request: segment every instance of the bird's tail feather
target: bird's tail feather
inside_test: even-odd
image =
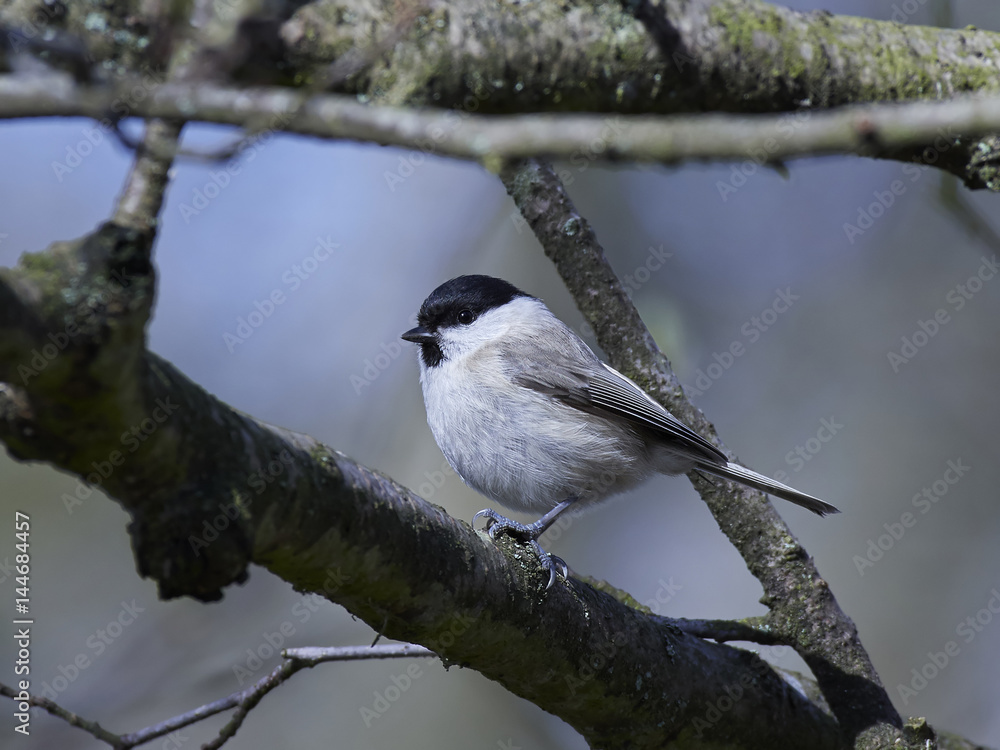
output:
[[[808,495],[753,471],[733,462],[723,465],[706,462],[698,465],[699,470],[724,478],[729,479],[791,502],[807,509],[821,516],[841,512],[837,508],[812,496]]]

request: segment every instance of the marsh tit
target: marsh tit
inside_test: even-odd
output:
[[[421,305],[416,326],[401,337],[420,346],[420,377],[429,426],[445,458],[467,485],[507,508],[545,514],[533,524],[520,524],[488,509],[475,514],[486,518],[491,539],[506,531],[534,545],[553,583],[558,566],[565,576],[565,563],[542,551],[536,541],[567,508],[588,505],[632,487],[656,473],[675,475],[695,470],[732,480],[784,499],[822,515],[839,512],[835,507],[728,460],[720,450],[673,416],[629,379],[603,362],[570,328],[555,317],[542,301],[497,278],[481,275],[455,277],[436,288]]]

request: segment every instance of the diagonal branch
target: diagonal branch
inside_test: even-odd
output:
[[[120,197],[112,221],[119,226],[141,232],[153,232],[164,200],[169,170],[172,163],[171,155],[177,147],[181,129],[180,125],[159,120],[155,120],[149,123]]]
[[[903,725],[859,639],[854,623],[844,614],[808,556],[762,493],[728,482],[711,483],[694,472],[689,476],[720,526],[764,588],[763,602],[771,609],[767,622],[780,641],[793,646],[809,665],[848,739],[863,735],[890,743]],[[594,331],[611,364],[634,379],[678,417],[724,449],[711,424],[685,397],[667,359],[657,346],[608,263],[589,223],[577,211],[552,167],[531,161],[510,166],[500,174],[509,193],[559,272]]]

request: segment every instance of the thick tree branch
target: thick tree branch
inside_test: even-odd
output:
[[[0,392],[0,436],[16,458],[48,461],[98,484],[127,509],[139,572],[157,579],[162,595],[218,598],[224,585],[244,579],[250,562],[263,565],[300,589],[322,593],[391,638],[424,644],[450,663],[467,665],[569,722],[597,747],[657,747],[679,734],[742,747],[804,746],[838,747],[840,734],[831,720],[756,658],[745,652],[699,640],[572,579],[545,593],[546,577],[532,551],[505,539],[500,546],[388,480],[306,437],[262,424],[221,404],[143,347],[151,269],[132,262],[148,250],[134,232],[108,223],[90,238],[54,247],[44,266],[33,257],[0,278],[49,328],[37,338],[17,336],[0,361],[0,379],[13,382],[18,399]],[[75,301],[103,289],[104,279],[124,267],[129,269],[129,285],[107,290],[108,303],[82,318]],[[722,722],[707,721],[705,712],[738,683],[743,693]],[[78,330],[50,360],[38,361],[67,320],[77,320]]]
[[[398,104],[454,107],[493,81],[503,82],[479,108],[495,112],[529,111],[676,112],[715,109],[743,112],[770,112],[797,109],[806,99],[820,109],[861,102],[950,97],[959,92],[1000,89],[996,74],[1000,60],[1000,35],[990,31],[941,29],[904,25],[908,18],[885,21],[834,15],[824,11],[802,12],[757,0],[662,0],[657,3],[538,2],[519,6],[517,13],[487,0],[433,5],[404,38],[344,88]],[[333,61],[346,50],[370,47],[393,19],[392,6],[358,0],[312,3],[297,9],[281,30],[292,61],[303,74]],[[673,53],[666,57],[644,24],[662,13],[662,28],[673,31],[666,43]],[[648,7],[641,21],[631,14],[635,5]]]
[[[903,725],[859,639],[854,623],[844,614],[808,556],[762,493],[728,482],[709,482],[696,472],[689,475],[720,526],[764,588],[763,602],[770,608],[768,623],[779,641],[793,646],[813,671],[826,698],[850,741],[892,744]],[[608,263],[589,223],[576,211],[561,182],[550,166],[533,161],[505,168],[500,177],[568,287],[613,366],[633,378],[678,417],[725,450],[708,420],[688,401],[670,367]]]

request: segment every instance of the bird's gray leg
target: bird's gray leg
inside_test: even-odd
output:
[[[530,524],[523,524],[505,517],[491,509],[485,509],[475,514],[472,525],[480,517],[487,518],[486,529],[492,540],[500,533],[507,532],[528,542],[538,552],[543,568],[551,574],[546,589],[556,581],[557,570],[566,578],[569,570],[562,559],[544,551],[537,542],[538,538],[551,527],[561,514],[576,502],[576,498],[569,498],[559,504],[536,521]]]

